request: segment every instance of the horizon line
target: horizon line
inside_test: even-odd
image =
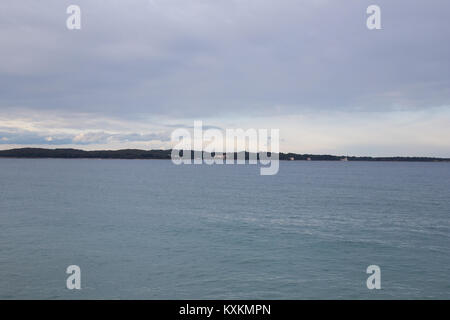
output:
[[[425,159],[445,161],[450,161],[450,158],[445,157],[427,156],[385,156],[353,155],[337,155],[321,153],[322,154],[287,152],[275,152],[273,153],[288,157],[295,157],[289,160],[308,160],[306,159],[296,159],[295,156],[308,157],[329,157],[345,159],[357,159],[359,158],[376,159]],[[171,153],[173,149],[138,149],[134,148],[118,149],[108,149],[88,150],[73,148],[52,148],[30,147],[22,147],[20,148],[15,148],[0,150],[0,157],[15,157],[11,155],[4,155],[4,153],[29,150],[30,151],[67,151],[69,150],[87,153],[108,152],[112,153],[117,152],[131,151],[144,152],[164,152]],[[198,152],[214,154],[235,154],[244,152],[247,153],[254,153],[258,154],[263,153],[272,153],[269,151],[250,152],[245,150],[230,152],[223,152],[218,151],[212,152],[201,150],[192,150],[185,150],[191,152]],[[22,157],[27,157],[27,155],[22,155]],[[179,151],[183,151],[181,148]]]

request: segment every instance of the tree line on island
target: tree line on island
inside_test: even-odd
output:
[[[18,149],[0,150],[0,157],[19,158],[58,158],[79,159],[83,158],[100,159],[171,159],[172,150],[145,150],[133,149],[111,150],[104,150],[88,151],[76,149],[55,149],[33,148],[16,148]],[[346,156],[324,155],[286,153],[279,153],[279,160],[295,160],[312,161],[391,161],[442,162],[450,161],[450,158],[422,157],[403,157],[399,156],[393,157]],[[231,159],[237,159],[238,152],[225,154],[213,154],[213,156]],[[245,159],[249,160],[249,153],[245,151]],[[194,152],[191,150],[191,158],[194,158]],[[182,155],[183,150],[178,153]],[[241,157],[243,152],[240,152]],[[259,153],[257,157],[259,160]]]

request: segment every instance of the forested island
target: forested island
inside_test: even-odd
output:
[[[100,159],[171,159],[172,150],[145,150],[133,149],[111,150],[106,150],[88,151],[76,149],[55,149],[33,148],[16,148],[18,149],[0,150],[0,157],[9,158],[56,158],[79,159],[83,158]],[[422,157],[403,157],[399,156],[393,157],[346,156],[324,155],[286,153],[279,153],[279,160],[296,161],[297,160],[310,161],[398,161],[421,162],[449,162],[450,158]],[[237,159],[237,153],[232,154],[218,154],[217,157],[232,158]],[[247,151],[244,158],[249,159],[249,154]],[[191,158],[194,158],[194,152],[191,150]],[[256,156],[259,160],[259,155]]]

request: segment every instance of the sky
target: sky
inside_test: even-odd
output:
[[[202,121],[206,128],[280,129],[280,152],[381,156],[427,156],[450,157],[450,4],[447,0],[370,0],[129,0],[125,1],[109,0],[1,0],[0,5],[0,149],[27,147],[98,149],[166,149],[171,147],[170,134],[176,128],[192,128],[194,121]],[[81,30],[70,30],[66,27],[67,7],[76,3],[81,9]],[[381,8],[381,30],[369,30],[366,25],[368,6],[373,4]]]

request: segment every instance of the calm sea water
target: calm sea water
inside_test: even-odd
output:
[[[260,176],[256,165],[176,166],[166,160],[104,160],[0,159],[0,298],[71,299],[95,298],[154,299],[380,299],[450,298],[450,163],[282,162],[277,176]],[[66,267],[73,264],[81,266],[81,291],[66,289]],[[381,268],[381,290],[368,290],[366,268],[373,263]]]

